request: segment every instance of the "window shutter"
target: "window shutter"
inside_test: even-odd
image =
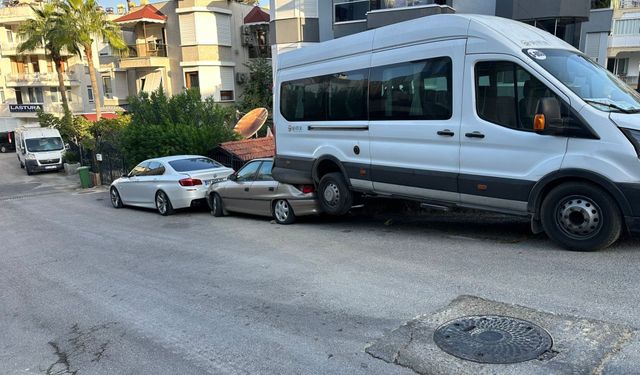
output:
[[[194,12],[189,14],[184,14],[179,16],[180,26],[181,45],[191,45],[196,44],[195,21],[195,16]]]
[[[226,14],[215,13],[218,41],[218,45],[232,46],[231,31],[231,17]]]

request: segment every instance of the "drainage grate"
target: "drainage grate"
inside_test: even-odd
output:
[[[522,362],[538,358],[552,347],[553,341],[548,332],[542,328],[530,322],[510,317],[486,315],[487,316],[472,316],[464,317],[445,323],[434,332],[434,340],[440,349],[456,357],[475,362],[502,364]]]

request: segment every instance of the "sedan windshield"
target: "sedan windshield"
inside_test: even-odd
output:
[[[534,61],[550,73],[586,102],[601,110],[628,113],[640,112],[640,95],[607,70],[578,52],[563,50],[546,49],[540,50],[527,49],[523,51]]]
[[[31,152],[39,152],[54,151],[63,150],[64,146],[61,138],[57,137],[46,137],[44,138],[34,138],[25,140],[27,150]]]
[[[170,166],[177,172],[185,172],[202,170],[223,167],[220,163],[208,158],[201,157],[199,158],[192,158],[176,160],[169,162]]]

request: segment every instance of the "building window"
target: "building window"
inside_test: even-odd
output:
[[[7,41],[10,43],[13,43],[14,39],[13,41],[13,35],[12,30],[8,29],[9,30],[6,30]]]
[[[87,86],[87,90],[88,100],[90,102],[94,102],[94,96],[93,91],[91,86]]]
[[[366,14],[371,10],[371,4],[370,0],[354,0],[356,1],[351,1],[339,3],[334,4],[334,23],[366,20]]]
[[[185,87],[188,89],[199,89],[199,75],[197,71],[195,72],[186,72],[185,75]]]
[[[58,88],[56,87],[52,87],[50,90],[50,98],[52,103],[57,103],[61,102],[61,96]]]
[[[620,20],[614,20],[613,35],[640,35],[640,19],[624,19]]]
[[[32,103],[42,103],[44,102],[43,91],[41,87],[30,87],[28,88],[28,92],[29,102]]]
[[[220,94],[221,101],[233,101],[234,99],[234,91],[232,90],[222,90],[221,89]]]
[[[0,89],[0,102],[4,104],[5,102],[6,104],[6,101],[4,89]]]
[[[102,76],[103,81],[104,97],[108,99],[109,99],[113,98],[112,83],[111,77],[107,76]]]
[[[66,97],[67,95],[67,100],[70,104],[72,101],[72,94],[70,88],[67,88],[66,93],[67,93]]]

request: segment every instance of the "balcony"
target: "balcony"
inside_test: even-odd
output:
[[[12,73],[5,76],[6,86],[9,87],[40,87],[44,86],[49,87],[56,87],[59,85],[57,73]],[[64,81],[65,86],[76,86],[80,83],[67,73],[63,73]]]
[[[621,9],[636,8],[640,8],[640,0],[620,0],[618,3],[617,8]]]
[[[154,42],[150,42],[145,44],[138,44],[129,46],[126,54],[122,58],[120,62],[120,68],[149,68],[168,67],[169,61],[167,54],[166,45]]]
[[[47,54],[43,47],[39,47],[33,50],[23,53],[18,53],[18,47],[21,43],[20,41],[14,42],[2,42],[1,47],[1,51],[2,55],[7,56],[14,56],[26,54],[43,55]],[[65,49],[61,50],[61,56],[71,56],[74,55]]]

